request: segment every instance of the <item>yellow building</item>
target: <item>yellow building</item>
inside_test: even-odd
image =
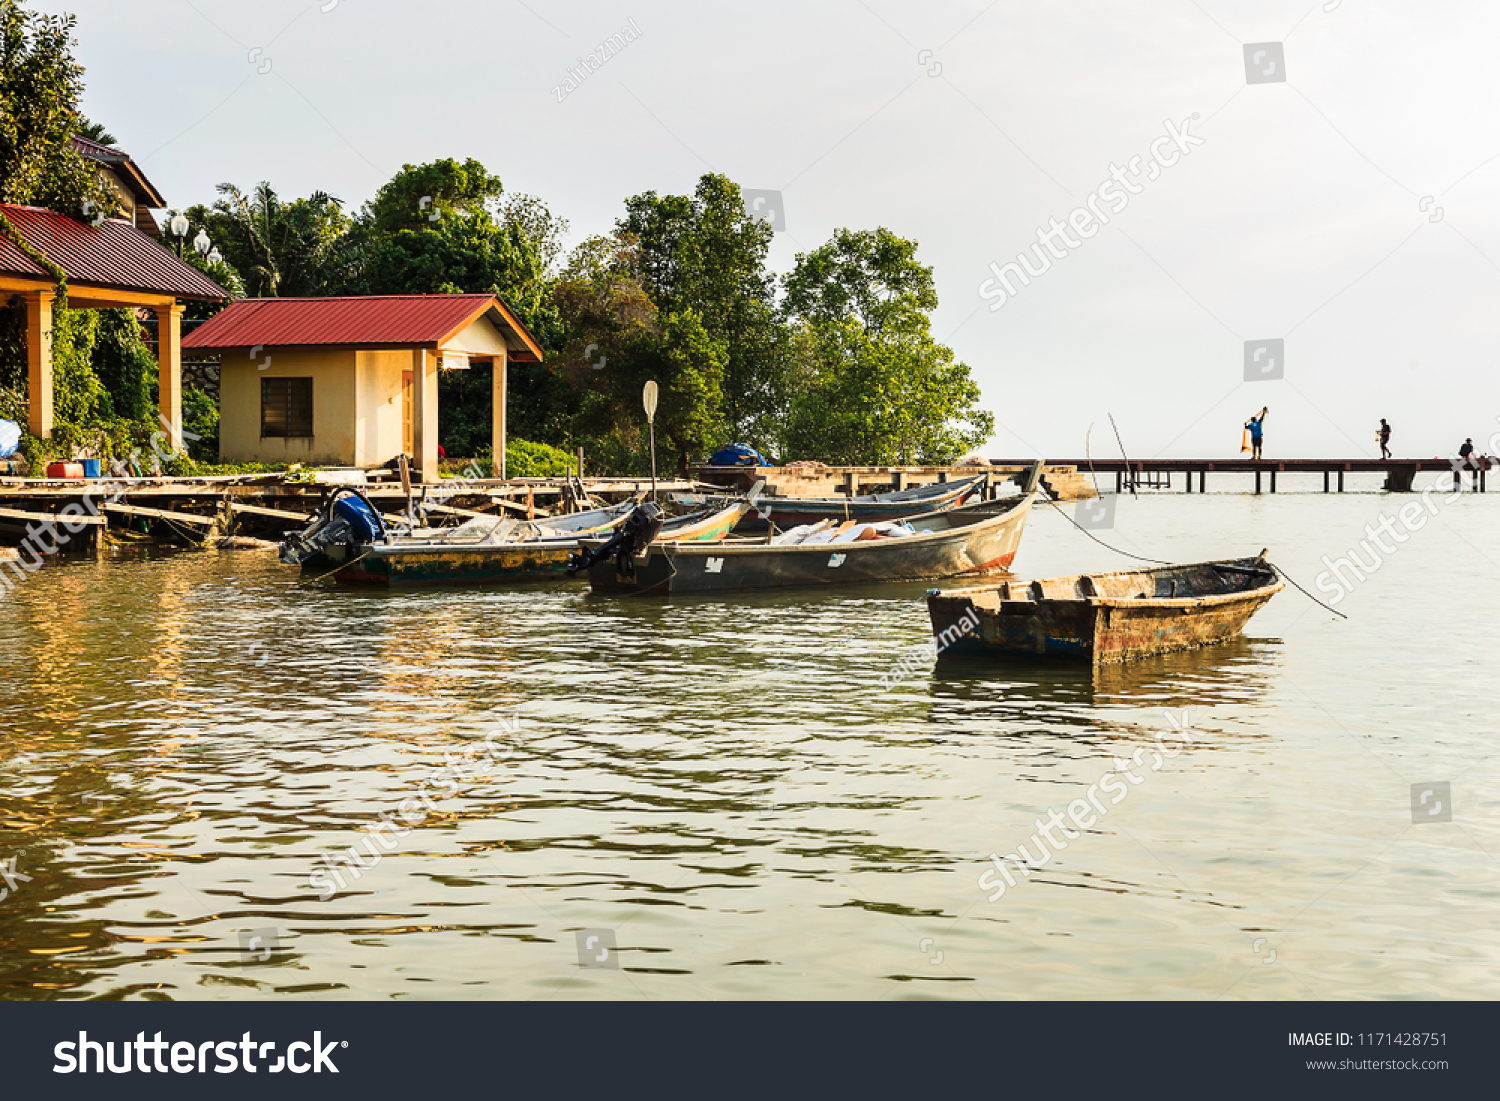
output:
[[[494,368],[493,441],[496,477],[504,476],[507,365],[511,362],[540,362],[543,353],[530,333],[496,295],[472,294],[303,299],[266,298],[238,300],[182,340],[182,349],[218,356],[220,365],[220,455],[223,462],[301,463],[340,466],[378,466],[405,452],[426,481],[437,478],[438,371],[489,364]]]

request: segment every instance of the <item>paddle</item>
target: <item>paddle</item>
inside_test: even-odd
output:
[[[652,380],[645,383],[643,394],[643,401],[644,409],[648,418],[650,441],[652,487],[651,500],[656,501],[656,487],[657,479],[655,450],[654,445],[654,416],[657,409],[659,396],[659,388],[656,381]]]

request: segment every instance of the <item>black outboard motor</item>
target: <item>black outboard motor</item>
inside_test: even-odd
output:
[[[588,569],[596,563],[613,559],[616,565],[617,576],[624,580],[633,580],[635,576],[633,558],[653,541],[660,532],[665,516],[660,506],[653,502],[645,502],[634,509],[619,526],[611,538],[595,550],[581,550],[571,557],[567,568],[571,576]]]
[[[382,517],[361,490],[342,486],[327,501],[320,514],[302,532],[287,536],[281,543],[280,558],[284,564],[300,565],[327,547],[345,542],[354,547],[375,542],[386,542],[389,538]]]

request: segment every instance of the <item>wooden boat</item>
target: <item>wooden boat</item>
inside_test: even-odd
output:
[[[615,561],[603,558],[586,566],[594,592],[632,594],[728,593],[792,587],[813,587],[979,575],[1007,570],[1015,557],[1029,510],[1037,496],[1033,490],[1015,497],[919,515],[905,521],[916,533],[846,542],[776,545],[758,541],[706,543],[650,543],[642,554]],[[579,542],[586,551],[597,551],[605,541],[588,536]]]
[[[782,530],[827,519],[873,522],[901,520],[958,507],[982,488],[985,477],[978,476],[955,482],[937,483],[888,493],[848,497],[809,497],[756,494],[751,502],[755,510],[747,515],[740,526],[742,530],[765,530],[768,523]],[[709,498],[696,498],[693,503],[706,502]]]
[[[1252,615],[1286,584],[1263,553],[1258,557],[1107,573],[1089,574],[953,590],[929,596],[928,605],[939,654],[987,654],[1009,659],[1059,658],[1108,664],[1219,643],[1237,635]]]
[[[326,547],[303,563],[304,572],[330,574],[340,584],[384,587],[414,585],[438,585],[567,580],[567,564],[583,533],[568,533],[567,521],[579,521],[588,514],[531,522],[482,517],[433,537],[395,539],[387,543],[355,544],[347,541]],[[750,506],[743,502],[666,521],[659,538],[668,542],[724,539]],[[616,527],[637,507],[632,502],[610,517],[607,527],[592,526],[586,534],[601,535]],[[554,533],[530,538],[516,538],[516,524],[535,526]]]

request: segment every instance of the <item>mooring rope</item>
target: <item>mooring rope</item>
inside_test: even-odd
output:
[[[1114,552],[1140,561],[1169,566],[1175,563],[1148,558],[1124,551],[1105,542],[1083,527],[1064,512],[1059,502],[1053,498],[1045,502],[1051,505],[1081,532],[1101,545]],[[1298,583],[1282,568],[1267,560],[1267,564],[1281,577],[1317,604],[1341,618],[1348,619],[1347,615],[1328,605],[1314,596]]]

